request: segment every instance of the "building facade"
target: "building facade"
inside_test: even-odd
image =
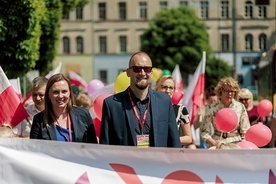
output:
[[[206,24],[209,37],[209,43],[217,57],[226,61],[234,68],[241,87],[256,85],[252,75],[252,71],[259,60],[262,53],[275,43],[276,18],[275,12],[276,0],[188,0],[186,1],[180,0],[91,0],[85,7],[80,7],[73,11],[68,15],[64,15],[61,27],[60,43],[56,62],[63,61],[62,73],[67,73],[70,69],[81,75],[88,81],[95,78],[101,80],[107,84],[112,83],[116,80],[116,76],[127,68],[128,64],[128,60],[131,55],[139,50],[140,46],[140,38],[144,30],[148,28],[150,22],[157,12],[164,8],[174,8],[183,5],[193,9],[200,20]]]

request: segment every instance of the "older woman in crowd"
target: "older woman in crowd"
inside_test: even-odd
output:
[[[239,94],[239,101],[244,104],[245,107],[249,118],[250,124],[253,125],[259,122],[265,122],[265,118],[259,117],[259,115],[257,109],[257,105],[254,105],[253,102],[253,95],[251,91],[246,88],[242,88]]]
[[[220,80],[217,85],[215,89],[218,98],[217,102],[213,103],[206,108],[206,112],[204,118],[202,122],[201,135],[203,139],[208,145],[208,147],[217,146],[217,142],[224,141],[225,143],[234,142],[234,143],[243,140],[246,132],[250,127],[249,119],[245,108],[243,104],[237,101],[238,96],[240,89],[237,81],[230,77],[225,77]],[[215,121],[215,116],[222,108],[230,108],[235,111],[238,117],[238,122],[237,126],[233,131],[229,132],[222,132],[217,129]],[[211,136],[210,128],[210,124],[212,124],[215,132]]]

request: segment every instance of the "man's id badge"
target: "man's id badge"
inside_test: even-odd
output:
[[[137,135],[137,147],[142,148],[148,148],[149,146],[149,135]]]

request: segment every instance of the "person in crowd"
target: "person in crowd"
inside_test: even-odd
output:
[[[204,100],[203,98],[204,104],[204,105],[199,108],[194,119],[194,120],[193,124],[195,129],[200,128],[201,130],[201,126],[203,118],[205,115],[206,108],[213,103],[217,101],[218,98],[215,91],[215,87],[212,85],[208,87],[207,87],[204,94]],[[207,146],[206,141],[205,143],[200,135],[200,148],[207,148]],[[212,136],[214,132],[214,130],[212,124],[210,124],[210,132]]]
[[[176,117],[176,122],[178,127],[180,138],[180,142],[182,146],[189,148],[196,148],[196,147],[193,143],[190,125],[190,121],[189,114],[185,106],[181,104],[173,104],[174,110]],[[172,98],[173,93],[175,89],[175,82],[172,76],[168,75],[166,75],[159,78],[156,83],[155,90],[166,93],[167,94]]]
[[[80,92],[76,98],[75,101],[75,105],[81,107],[85,108],[89,110],[91,109],[92,105],[92,101],[88,95],[82,92]]]
[[[25,107],[26,110],[29,116],[28,119],[24,120],[18,124],[18,125],[13,128],[14,133],[19,137],[23,137],[25,138],[29,137],[31,128],[32,122],[34,115],[44,110],[44,103],[45,91],[48,79],[47,78],[42,76],[37,76],[39,77],[34,78],[31,83],[31,91],[33,104],[31,104]]]
[[[254,105],[253,102],[253,95],[251,91],[246,88],[242,88],[240,91],[239,96],[239,98],[238,98],[241,103],[243,103],[246,109],[249,119],[251,125],[257,124],[259,122],[265,122],[265,118],[259,117],[257,109],[257,105]]]
[[[137,52],[131,56],[129,63],[129,67],[126,71],[127,75],[130,79],[130,86],[125,91],[118,93],[106,98],[103,102],[101,127],[100,136],[100,144],[121,145],[143,147],[181,147],[175,118],[174,110],[170,98],[167,94],[156,91],[150,88],[150,83],[152,76],[152,61],[148,54],[144,52]]]
[[[13,138],[18,137],[13,131],[10,125],[6,123],[3,123],[0,127],[0,138]]]
[[[36,139],[53,140],[67,142],[76,142],[93,143],[97,143],[97,140],[95,130],[92,119],[87,109],[81,107],[73,106],[74,98],[70,81],[64,75],[59,73],[54,75],[49,79],[46,87],[45,98],[45,109],[39,113],[34,116],[30,134],[30,139]]]
[[[201,135],[203,139],[208,145],[208,147],[217,146],[218,141],[224,141],[225,143],[234,142],[234,143],[243,140],[246,132],[250,127],[249,119],[245,108],[243,104],[237,101],[238,96],[240,89],[237,80],[230,77],[225,77],[220,80],[215,88],[216,93],[218,97],[217,102],[213,103],[206,109],[205,114],[203,118],[201,129]],[[214,121],[216,113],[223,108],[230,108],[236,112],[239,121],[236,128],[231,132],[228,133],[218,130]],[[215,134],[211,135],[210,128],[210,124],[212,124],[214,128],[214,133]]]

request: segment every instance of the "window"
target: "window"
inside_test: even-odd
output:
[[[121,36],[119,37],[120,47],[120,52],[122,53],[126,53],[127,51],[127,37],[125,36]]]
[[[180,5],[187,6],[188,6],[188,1],[180,1]]]
[[[262,51],[266,51],[267,50],[266,45],[267,36],[265,34],[261,34],[259,37],[259,49]]]
[[[140,18],[145,19],[147,19],[147,2],[141,2],[139,3],[140,11]]]
[[[267,7],[265,6],[259,6],[259,17],[262,18],[266,18],[267,16]]]
[[[119,19],[124,20],[126,19],[126,3],[124,2],[120,2],[119,5]]]
[[[253,36],[251,34],[247,34],[245,38],[245,47],[247,51],[252,51],[253,49]]]
[[[63,14],[62,19],[69,20],[69,13],[65,14]]]
[[[77,6],[76,9],[76,19],[81,19],[79,20],[83,19],[83,7],[81,6]]]
[[[76,38],[77,48],[77,52],[79,53],[83,53],[83,38],[79,36],[79,37]]]
[[[70,52],[70,41],[68,37],[63,37],[63,53],[65,53],[69,54]]]
[[[222,51],[229,51],[229,35],[227,34],[222,34],[221,39],[221,45],[222,43],[221,47]]]
[[[160,1],[160,9],[167,8],[168,4],[168,2],[166,1]]]
[[[107,70],[101,70],[99,71],[100,81],[101,81],[105,84],[107,84]]]
[[[106,19],[106,3],[100,3],[98,4],[99,10],[99,19],[104,20]]]
[[[253,7],[252,2],[248,1],[247,1],[245,5],[245,14],[246,18],[252,18],[253,16]]]
[[[201,1],[201,16],[202,18],[206,18],[207,20],[209,12],[208,11],[209,7],[208,9],[208,1]]]
[[[221,4],[221,14],[222,18],[229,18],[229,2],[227,1],[222,1]]]
[[[106,53],[107,51],[107,41],[106,36],[100,36],[99,39],[100,50],[98,51],[101,53]]]

